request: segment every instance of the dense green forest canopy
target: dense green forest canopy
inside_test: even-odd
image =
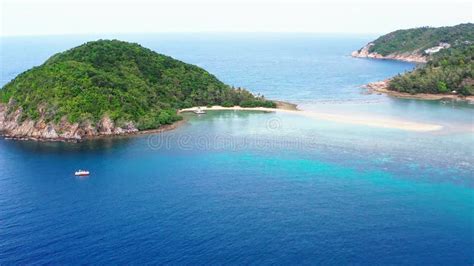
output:
[[[389,89],[397,91],[415,94],[416,93],[454,93],[464,95],[474,95],[474,44],[469,45],[458,45],[448,49],[444,49],[433,55],[431,59],[428,63],[417,68],[413,71],[394,77],[389,84]]]
[[[467,23],[449,27],[441,27],[437,28],[429,27],[425,27],[395,31],[382,36],[375,40],[369,50],[369,52],[376,52],[384,56],[393,53],[416,52],[422,53],[426,49],[436,46],[441,42],[448,43],[452,45],[456,45],[461,44],[467,41],[472,43],[474,40],[474,23]]]
[[[181,118],[176,113],[176,109],[199,105],[256,106],[275,107],[275,103],[254,95],[243,89],[235,89],[224,84],[214,76],[199,67],[184,63],[136,44],[115,40],[99,40],[90,42],[53,56],[40,66],[31,69],[19,75],[0,90],[0,101],[5,102],[12,101],[16,106],[23,109],[23,118],[37,119],[41,115],[47,120],[57,122],[65,116],[70,122],[96,121],[107,115],[118,124],[133,120],[140,129],[154,128],[162,124],[169,124]]]

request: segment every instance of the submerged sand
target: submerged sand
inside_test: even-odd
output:
[[[396,129],[409,131],[424,132],[434,131],[442,129],[441,125],[432,124],[407,121],[387,118],[369,117],[351,115],[333,114],[319,112],[300,110],[296,109],[296,106],[284,109],[282,108],[271,108],[257,107],[249,108],[237,106],[231,107],[214,106],[210,107],[202,106],[198,107],[188,108],[180,110],[180,112],[193,112],[199,108],[206,111],[232,110],[245,111],[251,111],[274,112],[285,113],[297,115],[315,119],[318,120],[323,120],[351,124],[375,127]]]

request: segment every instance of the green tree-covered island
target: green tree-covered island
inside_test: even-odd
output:
[[[157,129],[164,125],[168,125],[182,119],[176,110],[196,106],[211,105],[276,108],[276,103],[267,100],[262,96],[256,96],[244,89],[231,87],[218,80],[215,76],[200,68],[152,51],[137,44],[114,40],[97,40],[54,55],[41,65],[33,68],[19,75],[0,90],[0,131],[4,136],[17,138],[55,140],[79,140],[93,136],[127,134],[150,129]]]
[[[352,54],[356,57],[365,57],[379,59],[390,59],[421,63],[412,71],[398,75],[392,79],[382,82],[377,82],[368,85],[380,91],[404,93],[411,95],[422,94],[456,95],[463,96],[474,96],[474,24],[468,23],[455,26],[434,28],[426,27],[395,31],[378,38]]]

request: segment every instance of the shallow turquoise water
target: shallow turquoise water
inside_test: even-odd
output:
[[[78,144],[0,141],[0,264],[37,263],[71,264],[92,263],[118,263],[261,264],[283,263],[436,264],[473,264],[474,208],[472,109],[471,105],[394,99],[381,95],[364,95],[358,85],[381,79],[412,68],[411,64],[350,58],[346,55],[373,37],[285,35],[202,36],[190,35],[142,36],[136,35],[122,37],[134,40],[159,51],[206,68],[228,83],[243,86],[272,98],[291,100],[309,110],[436,123],[445,126],[441,131],[418,133],[317,120],[291,114],[223,111],[209,113],[203,116],[186,115],[187,123],[178,129],[163,134],[91,141]],[[88,36],[2,39],[2,81],[6,82],[19,72],[39,63],[52,53],[80,43]],[[77,168],[87,168],[93,173],[89,178],[79,179],[71,175]]]

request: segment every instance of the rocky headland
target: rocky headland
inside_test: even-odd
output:
[[[369,43],[357,51],[353,51],[351,55],[354,57],[363,58],[381,59],[390,60],[396,60],[415,63],[426,63],[428,60],[428,56],[424,55],[418,51],[410,52],[406,52],[398,53],[400,52],[391,53],[385,56],[376,52],[371,52],[369,48],[375,44]]]

